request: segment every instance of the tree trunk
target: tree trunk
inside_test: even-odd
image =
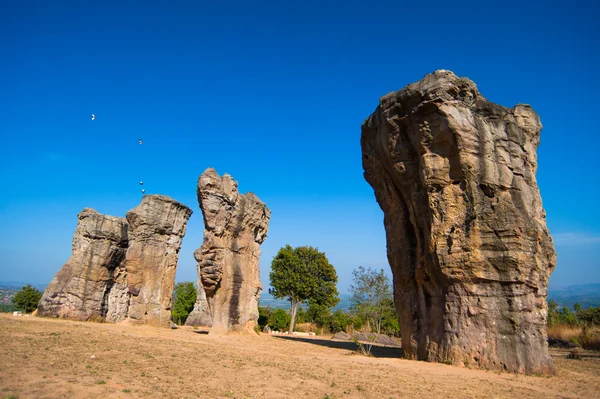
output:
[[[291,300],[290,299],[291,305],[291,319],[289,329],[289,334],[292,334],[294,330],[294,326],[297,310],[299,303],[299,302]]]

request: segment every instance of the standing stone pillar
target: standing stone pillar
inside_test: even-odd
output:
[[[193,212],[188,207],[166,196],[160,195],[145,195],[142,200],[141,204],[127,213],[126,217],[130,226],[129,239],[129,247],[126,254],[126,278],[130,300],[128,317],[133,321],[138,323],[166,327],[170,325],[171,309],[171,299],[174,288],[177,263],[182,240],[186,230],[187,221]]]
[[[212,316],[212,325],[210,334],[222,334],[233,332],[253,334],[258,318],[258,301],[262,288],[259,271],[260,245],[266,238],[271,211],[253,193],[239,194],[237,184],[230,175],[219,176],[214,169],[209,168],[199,177],[197,192],[199,204],[203,214],[205,227],[203,244],[195,253],[199,275],[199,289],[204,288],[205,296],[199,294],[195,309],[189,316],[190,324],[194,324],[198,320]]]
[[[78,224],[75,231],[72,244],[72,255],[47,287],[39,304],[38,315],[43,316],[64,318],[85,321],[104,321],[105,316],[109,311],[108,292],[114,284],[114,272],[124,266],[128,242],[127,227],[126,219],[103,215],[90,208],[85,208],[78,216]]]
[[[382,97],[376,111],[363,123],[361,141],[365,178],[373,188],[378,202],[384,213],[388,258],[393,273],[395,301],[399,315],[404,353],[407,357],[517,372],[552,374],[554,368],[547,349],[546,332],[548,279],[556,263],[554,246],[546,225],[545,216],[535,176],[537,168],[536,150],[539,144],[541,124],[538,116],[529,105],[518,105],[511,109],[489,102],[481,95],[473,82],[447,71],[436,71],[402,90]]]

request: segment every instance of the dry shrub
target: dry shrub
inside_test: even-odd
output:
[[[579,342],[580,336],[582,332],[582,328],[578,326],[573,326],[565,324],[556,324],[548,326],[547,331],[548,338],[560,339],[560,340],[572,342]]]
[[[298,323],[294,325],[294,331],[301,332],[316,332],[317,330],[317,325],[314,323]]]
[[[593,350],[600,350],[600,327],[596,326],[597,327],[584,327],[582,332],[579,338],[579,342],[584,349]]]

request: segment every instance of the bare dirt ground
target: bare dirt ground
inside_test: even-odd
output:
[[[376,348],[372,357],[356,354],[354,343],[310,338],[295,338],[264,335],[253,337],[230,336],[215,338],[188,328],[169,330],[137,326],[87,323],[29,317],[16,317],[3,313],[0,317],[0,398],[15,396],[19,398],[340,398],[402,398],[600,398],[600,352],[584,352],[581,360],[567,359],[567,350],[550,350],[559,374],[555,377],[537,377],[468,369],[460,367],[399,359],[397,348]]]

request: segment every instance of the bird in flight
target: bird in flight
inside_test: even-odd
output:
[[[91,118],[92,121],[96,119],[96,115],[94,113],[93,115],[92,113]]]

